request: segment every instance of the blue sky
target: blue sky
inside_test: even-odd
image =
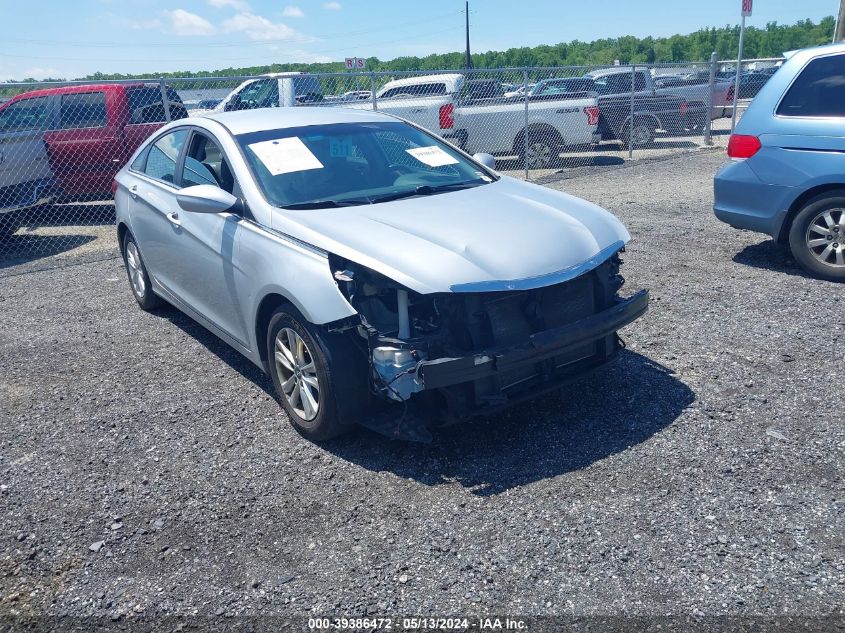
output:
[[[76,77],[96,71],[129,73],[147,71],[206,70],[281,62],[333,61],[350,56],[376,56],[383,59],[463,49],[463,0],[395,0],[388,2],[367,0],[44,0],[25,3],[6,1],[0,28],[0,79],[53,76]],[[585,41],[628,34],[662,36],[693,31],[701,27],[738,23],[740,0],[497,0],[471,0],[470,9],[473,51],[480,51],[580,39]],[[763,26],[770,21],[789,23],[806,18],[818,19],[836,12],[839,0],[756,0],[751,25]]]

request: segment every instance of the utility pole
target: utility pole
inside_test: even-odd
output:
[[[469,19],[469,15],[468,0],[466,0],[465,5],[465,25],[466,39],[465,62],[465,69],[472,69],[473,67],[470,50],[470,42]],[[845,0],[842,0],[844,7],[845,5]]]
[[[834,34],[833,43],[838,42],[845,41],[845,0],[840,0],[840,6]]]

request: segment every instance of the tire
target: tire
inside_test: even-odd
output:
[[[655,130],[653,123],[643,120],[635,120],[633,127],[626,124],[622,131],[621,138],[625,149],[648,147],[654,142],[655,136]]]
[[[795,260],[811,275],[831,281],[845,282],[845,189],[838,189],[809,200],[793,219],[789,234],[789,246]]]
[[[364,412],[367,399],[367,366],[361,353],[348,338],[346,334],[325,332],[310,324],[293,306],[286,304],[277,309],[270,319],[266,339],[268,364],[278,400],[284,409],[292,426],[305,438],[317,442],[331,439],[347,433]]]
[[[6,241],[19,229],[19,221],[17,218],[15,213],[9,213],[7,214],[0,215],[0,241]]]
[[[523,136],[516,142],[515,147],[520,167],[531,169],[546,169],[554,167],[559,161],[559,156],[562,144],[562,138],[556,130],[548,129],[528,131],[527,138]]]
[[[139,250],[131,234],[127,232],[123,243],[122,254],[132,293],[142,310],[151,311],[161,306],[164,302],[153,292],[150,279]]]

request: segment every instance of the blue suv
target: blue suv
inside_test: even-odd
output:
[[[750,105],[729,141],[728,154],[732,161],[721,168],[714,180],[714,212],[719,219],[735,227],[769,234],[779,243],[788,244],[795,259],[809,273],[828,280],[845,281],[845,44],[835,44],[786,54],[788,59],[766,84]]]

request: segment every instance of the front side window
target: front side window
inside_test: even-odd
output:
[[[45,130],[49,125],[50,119],[49,96],[23,99],[9,104],[0,114],[0,132],[5,132],[35,130]]]
[[[87,93],[66,94],[61,96],[60,117],[60,129],[92,128],[107,126],[106,96],[104,92],[91,92]]]
[[[149,148],[144,173],[151,177],[171,184],[175,184],[176,167],[180,153],[187,137],[188,131],[183,129],[172,132],[161,137]]]
[[[845,117],[845,55],[840,54],[816,59],[810,62],[793,83],[783,98],[777,109],[777,114],[783,116],[810,117]]]
[[[192,139],[186,155],[182,173],[181,183],[184,187],[203,184],[216,186],[232,194],[234,187],[234,178],[228,163],[218,144],[207,136],[200,134],[195,134]]]
[[[259,186],[271,204],[291,209],[324,208],[378,203],[400,198],[436,194],[444,191],[480,186],[493,181],[494,177],[464,157],[449,145],[417,129],[400,122],[323,125],[255,132],[237,137]]]

